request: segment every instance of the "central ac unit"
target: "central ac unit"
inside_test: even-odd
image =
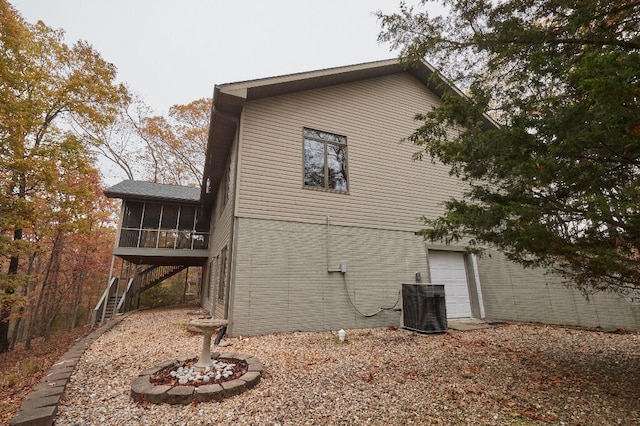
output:
[[[438,284],[402,284],[402,312],[403,328],[421,333],[432,333],[445,332],[447,329],[447,320],[444,285]]]

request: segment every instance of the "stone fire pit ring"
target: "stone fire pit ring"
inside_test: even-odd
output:
[[[150,379],[152,375],[163,369],[185,360],[183,359],[171,360],[141,372],[131,383],[131,396],[134,401],[158,404],[189,404],[196,401],[200,402],[217,401],[240,394],[252,388],[258,384],[263,370],[263,365],[256,357],[235,353],[213,353],[210,357],[242,360],[247,363],[247,372],[236,379],[222,382],[218,384],[209,384],[196,386],[188,385],[178,385],[174,386],[168,385],[158,385],[151,383]]]

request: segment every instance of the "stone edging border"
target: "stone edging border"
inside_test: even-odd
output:
[[[138,402],[145,402],[157,404],[165,403],[172,404],[188,404],[196,401],[201,402],[216,401],[240,394],[252,388],[258,384],[263,370],[263,365],[257,358],[247,355],[236,353],[212,353],[212,359],[220,357],[242,360],[247,363],[247,372],[239,378],[218,384],[214,384],[198,386],[181,386],[155,385],[150,382],[151,375],[164,368],[172,365],[181,359],[168,361],[143,371],[131,382],[131,398]]]
[[[60,400],[63,395],[70,378],[79,360],[88,347],[104,333],[111,329],[130,314],[126,313],[111,318],[104,324],[74,344],[51,368],[41,381],[31,392],[21,406],[18,412],[12,419],[9,424],[13,426],[48,426],[53,425]]]

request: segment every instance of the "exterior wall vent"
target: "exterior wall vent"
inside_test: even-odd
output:
[[[447,329],[447,321],[445,295],[444,285],[440,284],[402,284],[402,326],[403,328],[421,333],[434,333],[445,332]]]

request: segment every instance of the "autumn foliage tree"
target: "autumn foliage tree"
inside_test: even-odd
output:
[[[64,324],[69,327],[85,323],[89,318],[90,307],[84,304],[87,296],[92,296],[95,304],[98,294],[87,294],[103,287],[108,271],[110,250],[114,233],[110,216],[112,208],[103,196],[99,173],[88,159],[87,149],[75,138],[69,135],[64,152],[57,156],[56,167],[57,171],[51,183],[52,189],[45,198],[36,197],[31,200],[37,206],[38,216],[28,229],[29,236],[37,242],[41,250],[31,254],[27,265],[31,284],[25,294],[30,302],[24,316],[27,326],[22,335],[27,341],[27,347],[32,337],[48,334],[57,319],[63,314],[71,318]]]
[[[0,165],[0,293],[0,353],[9,348],[9,319],[28,304],[38,317],[46,307],[40,303],[47,297],[45,289],[58,286],[62,256],[69,245],[63,241],[73,235],[85,233],[98,193],[96,186],[97,173],[93,157],[81,143],[82,136],[71,132],[73,123],[80,128],[99,125],[107,126],[129,97],[126,87],[115,82],[116,68],[105,60],[86,42],[78,42],[72,46],[64,44],[62,30],[53,30],[42,23],[28,24],[6,0],[0,0]],[[37,259],[48,258],[44,275],[33,274]],[[38,294],[35,302],[31,296]]]
[[[92,146],[97,154],[112,163],[127,179],[186,186],[198,186],[202,183],[204,160],[206,149],[212,100],[204,98],[182,105],[174,105],[169,109],[168,116],[157,115],[140,99],[134,98],[121,108],[115,120],[107,126],[88,124],[88,127],[79,128],[88,144]]]
[[[451,166],[451,173],[470,183],[464,198],[448,200],[442,217],[425,219],[424,235],[429,239],[449,242],[470,237],[469,250],[479,252],[486,243],[497,247],[511,259],[527,266],[543,266],[564,275],[569,283],[585,291],[609,290],[640,302],[640,46],[640,2],[632,0],[526,0],[474,1],[444,0],[446,14],[434,17],[421,8],[430,2],[424,0],[414,9],[403,4],[397,14],[377,14],[382,24],[380,39],[400,49],[406,62],[426,58],[467,92],[468,98],[447,92],[442,106],[416,115],[421,126],[407,138],[422,148],[417,157],[425,155]],[[488,125],[487,114],[500,125]],[[460,130],[455,133],[445,131],[452,127]]]
[[[175,105],[171,107],[167,118],[160,116],[153,116],[147,117],[142,120],[138,129],[149,153],[146,157],[147,170],[149,174],[146,179],[157,182],[189,186],[199,186],[202,182],[212,100],[204,98],[192,102],[186,105]]]

